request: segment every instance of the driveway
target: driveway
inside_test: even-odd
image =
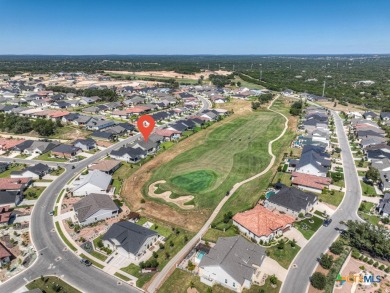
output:
[[[303,247],[307,244],[308,240],[295,228],[293,227],[288,231],[283,233],[283,235],[291,240],[295,239],[296,240],[298,245],[302,248]]]
[[[283,268],[278,262],[269,257],[265,257],[265,258],[261,266],[261,271],[267,274],[268,275],[272,275],[274,274],[280,281],[284,282],[286,278],[287,274],[287,269]]]
[[[315,209],[321,212],[322,212],[326,211],[327,215],[332,216],[334,214],[335,210],[323,202],[319,202],[316,207]]]

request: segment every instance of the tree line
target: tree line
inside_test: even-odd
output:
[[[48,136],[52,135],[56,133],[58,127],[63,127],[59,120],[55,122],[51,120],[39,118],[35,120],[30,120],[25,117],[18,116],[14,114],[0,114],[0,127],[1,131],[12,133],[19,134],[27,133],[34,130],[41,136]]]

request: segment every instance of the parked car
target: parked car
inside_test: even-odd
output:
[[[323,223],[324,226],[327,227],[331,224],[332,220],[333,219],[325,219]]]
[[[80,261],[80,262],[86,266],[91,266],[92,265],[91,261],[90,261],[87,259],[82,258]]]
[[[49,214],[51,216],[53,216],[54,215],[54,211],[50,211]]]

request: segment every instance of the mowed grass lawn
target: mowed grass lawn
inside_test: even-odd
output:
[[[288,269],[289,266],[292,261],[298,252],[299,252],[300,248],[296,243],[295,246],[296,247],[292,247],[290,243],[285,243],[284,248],[279,250],[278,245],[271,247],[266,249],[267,253],[268,256],[277,261],[280,265],[286,269]]]
[[[197,208],[213,208],[232,187],[235,183],[246,179],[260,172],[268,165],[270,158],[268,151],[268,142],[280,134],[284,126],[284,119],[279,115],[269,111],[264,110],[248,114],[229,121],[223,122],[206,137],[204,143],[189,150],[179,155],[169,162],[155,170],[151,178],[143,188],[146,195],[149,185],[158,180],[166,180],[165,184],[159,184],[158,192],[172,191],[172,198],[190,194],[195,197],[193,202]]]

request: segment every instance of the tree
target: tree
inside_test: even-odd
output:
[[[281,238],[278,243],[278,244],[277,248],[280,249],[284,249],[285,243]]]
[[[43,136],[49,136],[55,133],[57,127],[56,123],[51,120],[45,119],[38,119],[34,121],[32,125],[34,130],[40,135]]]
[[[233,214],[230,210],[229,212],[225,213],[223,217],[224,217],[223,220],[224,223],[228,223],[233,216]]]
[[[377,169],[373,167],[369,167],[369,169],[366,173],[366,178],[373,181],[374,182],[378,182],[376,181],[380,180],[380,174],[378,170],[379,169]]]
[[[319,262],[322,267],[326,269],[330,269],[333,263],[333,256],[326,254],[321,254],[321,257]]]
[[[298,116],[300,115],[302,111],[303,103],[301,101],[298,101],[294,102],[291,106],[290,110],[290,114],[294,116]]]
[[[323,273],[317,272],[316,272],[311,276],[310,281],[313,287],[317,289],[322,290],[325,288],[326,284],[326,277]]]
[[[344,249],[343,244],[341,241],[337,241],[333,242],[329,249],[330,249],[331,252],[337,255],[340,255]]]
[[[271,275],[273,276],[270,276],[270,283],[274,285],[276,285],[278,280],[276,276],[275,275]]]

